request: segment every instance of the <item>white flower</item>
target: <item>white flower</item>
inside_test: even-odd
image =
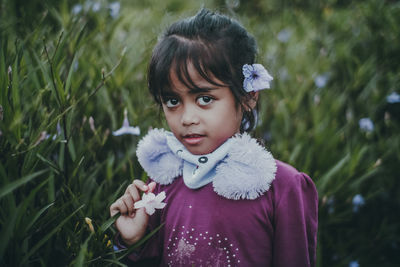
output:
[[[143,194],[142,199],[141,201],[135,202],[134,207],[137,209],[144,207],[147,214],[150,215],[154,214],[156,208],[157,209],[162,209],[165,207],[166,203],[161,202],[165,199],[166,195],[164,191],[156,195],[152,193]]]
[[[289,77],[290,76],[288,71],[287,68],[283,67],[279,70],[279,74],[280,80],[287,80]]]
[[[94,121],[94,119],[91,115],[89,118],[89,122],[90,128],[95,134],[96,131]]]
[[[124,119],[122,127],[116,131],[112,132],[114,136],[118,136],[126,134],[136,135],[140,135],[140,129],[141,128],[137,127],[130,126],[127,116],[127,112],[125,109],[124,114]]]

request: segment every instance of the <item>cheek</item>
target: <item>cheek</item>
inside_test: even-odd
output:
[[[169,112],[169,111],[164,109],[164,116],[169,127],[172,132],[173,132],[178,128],[179,122],[179,115],[178,117],[176,113]]]

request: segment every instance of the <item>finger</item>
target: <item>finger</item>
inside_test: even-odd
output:
[[[116,207],[116,203],[113,203],[110,207],[110,216],[112,217],[118,213],[119,211],[120,210]]]
[[[122,214],[126,214],[128,209],[126,205],[125,206],[125,202],[122,200],[122,196],[121,198],[117,200],[117,204],[120,212]]]
[[[148,189],[148,187],[143,181],[139,180],[134,180],[133,183],[134,184],[142,191],[146,192]]]
[[[156,186],[156,183],[154,182],[152,182],[148,184],[148,191],[146,192],[153,192]]]
[[[130,194],[126,194],[121,197],[125,204],[127,208],[127,213],[131,216],[134,211],[134,200]]]
[[[110,206],[110,215],[113,216],[119,212],[122,214],[126,213],[127,209],[126,205],[125,205],[124,201],[120,198]]]
[[[136,201],[140,200],[140,194],[135,184],[132,184],[128,186],[126,190],[126,195],[130,195],[133,200],[133,201],[137,202]]]

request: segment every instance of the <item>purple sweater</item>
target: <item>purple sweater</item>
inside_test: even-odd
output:
[[[276,177],[268,191],[254,200],[231,200],[218,195],[214,192],[212,183],[195,190],[186,187],[181,178],[177,178],[169,185],[156,185],[155,194],[165,190],[167,206],[150,217],[149,231],[163,223],[161,230],[150,239],[139,254],[129,256],[134,261],[149,258],[158,258],[161,266],[311,266],[315,266],[316,254],[318,196],[314,183],[307,175],[280,161],[276,161],[277,167]]]

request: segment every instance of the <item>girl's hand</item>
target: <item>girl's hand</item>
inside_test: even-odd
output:
[[[135,210],[134,203],[140,200],[141,191],[146,193],[154,191],[156,184],[155,182],[152,182],[147,185],[141,180],[134,180],[133,183],[128,186],[123,196],[116,200],[110,207],[110,213],[111,217],[115,215],[119,212],[121,215],[115,222],[116,227],[120,233],[123,240],[127,245],[131,245],[135,243],[141,239],[145,234],[148,223],[149,217],[146,213],[144,208],[142,208]]]

